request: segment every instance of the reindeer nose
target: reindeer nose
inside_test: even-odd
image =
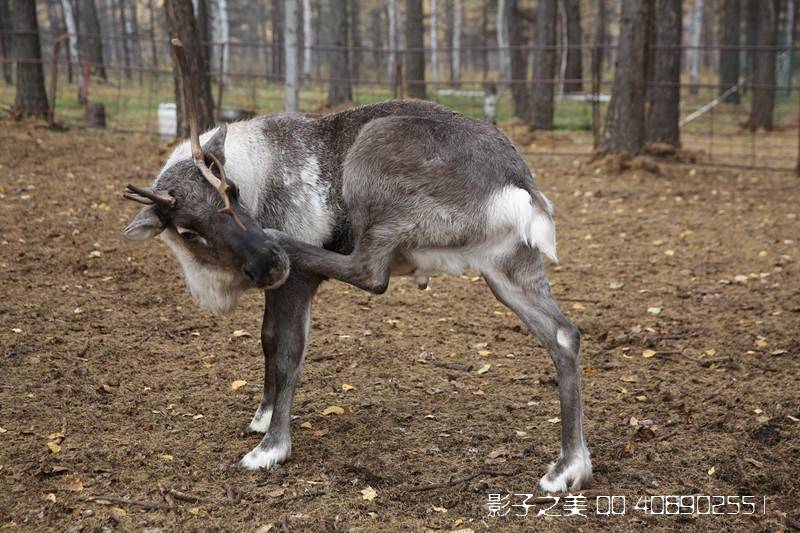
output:
[[[258,246],[250,247],[245,254],[245,259],[241,268],[242,274],[252,283],[260,288],[269,289],[276,288],[284,283],[288,276],[290,265],[288,257],[284,250],[276,244],[260,242]]]

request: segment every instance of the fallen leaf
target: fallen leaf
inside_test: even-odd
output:
[[[671,250],[667,250],[663,253],[666,253],[664,254],[671,257],[675,255],[675,251],[670,249]]]
[[[575,303],[572,305],[572,309],[577,310],[581,310],[585,309],[585,306],[583,304],[579,303]]]
[[[237,338],[244,337],[253,337],[250,333],[245,330],[235,330],[233,333],[233,337]]]
[[[716,349],[712,348],[705,350],[705,354],[710,357],[716,355],[717,351]]]
[[[638,381],[638,377],[635,375],[625,375],[621,377],[620,376],[620,380],[627,383],[634,383]]]
[[[267,495],[273,498],[277,498],[283,496],[285,493],[285,489],[281,488],[278,488],[266,494],[269,494]]]
[[[318,430],[313,432],[313,435],[316,437],[322,437],[328,434],[330,430],[326,429],[321,429],[323,430]]]
[[[491,366],[491,364],[485,364],[479,369],[477,371],[478,374],[484,374],[490,370]]]
[[[2,427],[0,427],[0,434],[5,433],[8,431],[8,430]]]
[[[647,349],[642,352],[642,356],[645,358],[651,358],[655,356],[657,352],[651,349]]]
[[[200,513],[200,508],[197,507],[193,507],[188,510],[190,514],[196,515]]]
[[[76,492],[80,492],[84,490],[84,487],[82,482],[79,478],[75,477],[68,485],[67,488],[68,490]]]
[[[48,493],[45,498],[46,500],[51,502],[54,503],[56,502],[56,495],[53,493]]]
[[[372,502],[376,497],[378,493],[370,486],[368,486],[368,487],[360,491],[362,495],[362,499]]]
[[[235,391],[247,384],[247,381],[243,380],[236,380],[231,383],[231,389]]]
[[[715,467],[711,467],[707,472],[709,476],[713,476],[715,472]]]
[[[163,460],[168,461],[173,461],[174,459],[174,457],[172,455],[168,454],[162,454],[161,457]]]
[[[609,284],[609,288],[613,290],[617,290],[622,288],[625,284],[623,282],[615,281],[610,283]]]
[[[115,516],[119,517],[123,517],[127,515],[127,513],[124,508],[118,507],[114,507],[113,509],[112,507],[112,512]]]
[[[50,440],[58,441],[63,440],[64,436],[63,433],[59,432],[55,432],[50,434],[47,438]]]
[[[663,308],[659,307],[653,306],[655,307],[649,307],[647,310],[647,312],[653,315],[657,315],[661,313],[662,309]]]
[[[60,452],[61,448],[59,444],[54,441],[52,441],[47,443],[47,447],[51,450],[52,453],[56,453]]]
[[[343,391],[347,392],[348,391],[354,390],[356,388],[352,385],[347,383],[343,383],[341,387]]]
[[[345,411],[342,407],[338,406],[329,406],[322,411],[322,415],[327,416],[331,414],[341,415],[345,413]]]
[[[643,402],[647,400],[647,397],[644,395],[638,395],[634,398],[638,401]]]
[[[501,446],[491,451],[488,455],[489,458],[495,458],[509,454],[509,450],[505,447]]]
[[[478,354],[481,356],[486,356],[491,355],[492,351],[491,350],[483,349],[482,350],[478,350]]]
[[[447,509],[443,507],[440,507],[434,506],[432,509],[437,512],[446,513],[447,511]]]
[[[767,341],[763,339],[756,339],[755,341],[755,345],[759,347],[764,347],[768,345]]]
[[[560,422],[560,418],[559,417],[555,417],[547,420],[549,423],[556,424]]]
[[[11,331],[17,334],[19,334],[23,333],[23,330],[19,328],[12,328],[12,330]]]

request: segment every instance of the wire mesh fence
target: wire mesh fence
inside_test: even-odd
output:
[[[556,46],[557,75],[547,80],[515,79],[502,76],[502,55],[521,52],[530,73],[537,46],[510,47],[478,46],[403,49],[363,46],[346,48],[350,66],[347,72],[334,72],[329,68],[332,54],[342,52],[341,46],[299,46],[301,65],[300,111],[319,114],[330,110],[327,90],[332,81],[349,84],[353,104],[362,105],[405,95],[410,85],[424,85],[428,100],[439,102],[477,119],[492,119],[507,131],[527,156],[577,158],[591,155],[600,142],[614,76],[615,46]],[[750,130],[748,120],[753,90],[761,87],[753,82],[752,73],[744,69],[736,85],[725,87],[720,84],[717,67],[723,46],[678,47],[683,57],[694,51],[702,52],[709,67],[701,71],[700,80],[691,80],[683,73],[679,86],[681,147],[698,164],[794,171],[800,146],[800,93],[791,75],[775,77],[780,81],[766,88],[775,94],[773,131]],[[95,63],[71,61],[68,45],[54,46],[58,36],[42,31],[43,60],[48,87],[52,87],[56,71],[55,119],[68,127],[85,125],[86,102],[103,105],[108,129],[157,135],[165,133],[159,125],[159,105],[175,102],[174,80],[168,39],[145,34],[138,38],[97,35],[108,49],[118,46],[120,38],[134,51],[124,63],[117,60]],[[220,119],[283,111],[282,46],[266,40],[205,43],[210,59],[208,73]],[[526,94],[549,84],[555,98],[553,131],[531,131],[522,120],[513,119],[512,88],[522,88]],[[742,56],[771,49],[777,54],[777,70],[784,73],[797,49],[742,46],[736,49]],[[425,54],[425,79],[409,79],[402,69],[406,55],[417,52]],[[564,71],[565,56],[570,49],[579,51],[584,66],[581,78],[566,78]],[[9,109],[14,103],[14,77],[0,85],[0,103]],[[460,58],[459,79],[452,79],[453,56]],[[599,54],[605,58],[603,69],[593,68]],[[2,63],[12,65],[16,60],[5,58]],[[738,103],[728,101],[735,91]],[[659,85],[650,81],[648,90]]]

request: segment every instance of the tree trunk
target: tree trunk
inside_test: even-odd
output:
[[[299,111],[299,74],[298,61],[299,57],[298,50],[298,9],[297,0],[285,0],[284,8],[285,14],[285,62],[286,70],[284,92],[284,97],[285,111],[295,113]]]
[[[526,25],[518,10],[519,0],[507,0],[510,6],[509,17],[509,36],[511,48],[511,82],[512,112],[514,116],[524,120],[530,116],[530,102],[527,78],[527,59],[524,47],[527,41]]]
[[[37,16],[35,2],[30,0],[14,0],[12,8],[13,14],[13,27],[16,33],[15,45],[15,55],[17,60],[16,75],[17,81],[16,90],[15,111],[20,114],[47,117],[49,109],[45,86]]]
[[[10,0],[0,0],[0,53],[2,54],[3,64],[2,68],[4,81],[8,86],[13,84],[12,68],[14,53],[13,46],[14,42],[13,35],[13,28],[11,18],[11,11]]]
[[[654,28],[652,56],[654,60],[652,82],[649,92],[649,110],[647,120],[647,141],[653,143],[666,143],[677,147],[680,143],[679,119],[680,109],[680,71],[681,51],[677,44],[682,40],[682,0],[655,0],[654,20],[658,21]]]
[[[564,7],[567,17],[566,33],[567,39],[567,48],[566,65],[564,75],[564,93],[580,92],[583,90],[582,51],[582,34],[581,23],[580,0],[564,0]]]
[[[217,80],[221,83],[226,83],[229,66],[230,48],[229,44],[230,38],[229,5],[227,0],[215,0],[211,28],[211,39],[213,42],[209,44],[212,53],[208,56],[212,58],[210,63],[212,68],[215,72],[220,72],[220,64],[221,66],[222,80]]]
[[[195,103],[198,115],[198,124],[200,131],[205,131],[214,126],[214,104],[211,91],[208,60],[205,49],[200,40],[191,0],[163,0],[168,24],[170,38],[179,38],[184,46],[189,71],[187,75],[191,80],[192,87],[195,93]],[[189,136],[188,118],[185,113],[183,98],[183,89],[177,64],[173,52],[173,70],[175,81],[175,91],[177,108],[178,128],[178,135],[184,137]]]
[[[81,31],[79,35],[79,40],[83,37],[83,61],[90,63],[92,71],[106,81],[107,75],[103,55],[102,40],[100,26],[95,3],[95,0],[80,0],[80,4],[79,12],[81,23]]]
[[[690,16],[689,26],[688,30],[689,36],[689,48],[687,51],[687,61],[689,69],[690,94],[698,94],[700,79],[700,50],[704,8],[704,0],[694,0],[693,9]]]
[[[613,152],[626,152],[637,155],[642,149],[645,137],[645,102],[646,96],[648,25],[650,20],[651,0],[622,0],[620,20],[619,45],[611,99],[607,113],[603,141],[605,148]]]
[[[311,0],[303,0],[303,79],[307,80],[311,77],[312,55],[313,40],[312,25],[312,19]]]
[[[361,50],[362,44],[360,28],[360,8],[361,10],[360,0],[348,0],[348,14],[350,18],[349,23],[349,36],[350,57],[349,61],[350,67],[350,78],[358,80],[360,76],[360,70],[362,54]]]
[[[779,5],[780,0],[761,0],[759,4],[757,43],[760,48],[755,57],[755,74],[752,89],[751,114],[750,112],[749,126],[752,131],[763,128],[769,131],[773,130],[773,114],[775,102],[776,84],[776,61],[777,25]]]
[[[747,48],[745,55],[745,87],[750,88],[753,82],[755,75],[756,63],[756,52],[753,48],[757,45],[760,10],[759,5],[762,1],[770,1],[768,0],[742,0],[746,2],[745,7],[745,44]]]
[[[272,0],[271,12],[270,14],[272,26],[272,46],[271,50],[272,62],[272,68],[271,73],[277,79],[283,75],[283,30],[283,10],[282,6],[283,0]]]
[[[787,26],[784,37],[784,47],[788,52],[788,56],[786,60],[783,64],[782,77],[782,83],[785,87],[785,94],[787,97],[791,96],[795,59],[795,53],[794,49],[796,34],[797,4],[797,0],[786,0],[786,16]]]
[[[511,62],[509,45],[510,39],[510,21],[509,23],[512,0],[497,0],[496,28],[498,53],[500,73],[500,80],[505,81],[511,79]]]
[[[128,25],[127,17],[128,15],[126,7],[126,2],[131,0],[118,0],[120,27],[120,38],[122,46],[123,58],[125,69],[124,69],[126,78],[130,80],[132,75],[131,68],[131,54],[130,45],[127,32]]]
[[[398,35],[398,19],[397,0],[389,0],[387,7],[387,22],[388,26],[387,31],[388,41],[387,46],[389,50],[388,59],[388,78],[391,86],[395,85],[397,63]]]
[[[430,6],[430,22],[429,35],[431,55],[431,65],[432,73],[431,78],[434,83],[439,82],[439,69],[438,46],[438,4],[437,0],[429,0]],[[433,88],[438,89],[437,84]]]
[[[557,58],[556,41],[556,31],[558,11],[557,0],[540,0],[536,15],[536,28],[533,70],[533,87],[531,95],[530,126],[536,129],[552,129],[554,122],[554,93]]]
[[[723,0],[722,10],[720,63],[719,74],[719,93],[722,94],[739,83],[740,73],[740,36],[741,0]],[[727,96],[724,101],[730,103],[738,104],[740,100],[740,91],[736,90]]]
[[[452,41],[449,43],[452,48],[451,54],[450,73],[451,81],[456,85],[460,84],[461,78],[461,49],[462,27],[462,0],[453,0],[453,16]]]
[[[424,33],[423,14],[423,5],[422,0],[406,0],[406,38],[405,69],[408,86],[408,95],[413,98],[426,99],[427,95],[425,81]]]
[[[155,11],[154,0],[148,0],[149,22],[149,35],[151,51],[151,62],[152,60],[151,68],[157,69],[159,66],[157,45],[155,35]]]
[[[608,25],[606,4],[605,0],[596,0],[597,15],[594,32],[594,45],[596,53],[593,54],[593,72],[597,72],[602,76],[603,67],[608,53],[607,48],[608,44],[607,29]]]
[[[352,100],[352,93],[349,75],[350,70],[349,65],[348,42],[349,29],[348,4],[348,0],[330,0],[330,13],[329,18],[332,35],[332,49],[329,53],[330,61],[330,79],[327,105],[333,107]]]

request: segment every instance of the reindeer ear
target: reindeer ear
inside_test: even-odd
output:
[[[155,206],[147,206],[140,210],[140,211],[123,231],[123,235],[128,239],[142,241],[154,237],[161,233],[166,228],[157,215]]]
[[[213,135],[202,147],[203,152],[207,155],[210,154],[217,158],[223,166],[225,163],[225,152],[224,148],[227,131],[227,124],[221,124]],[[210,167],[210,161],[207,162]]]

